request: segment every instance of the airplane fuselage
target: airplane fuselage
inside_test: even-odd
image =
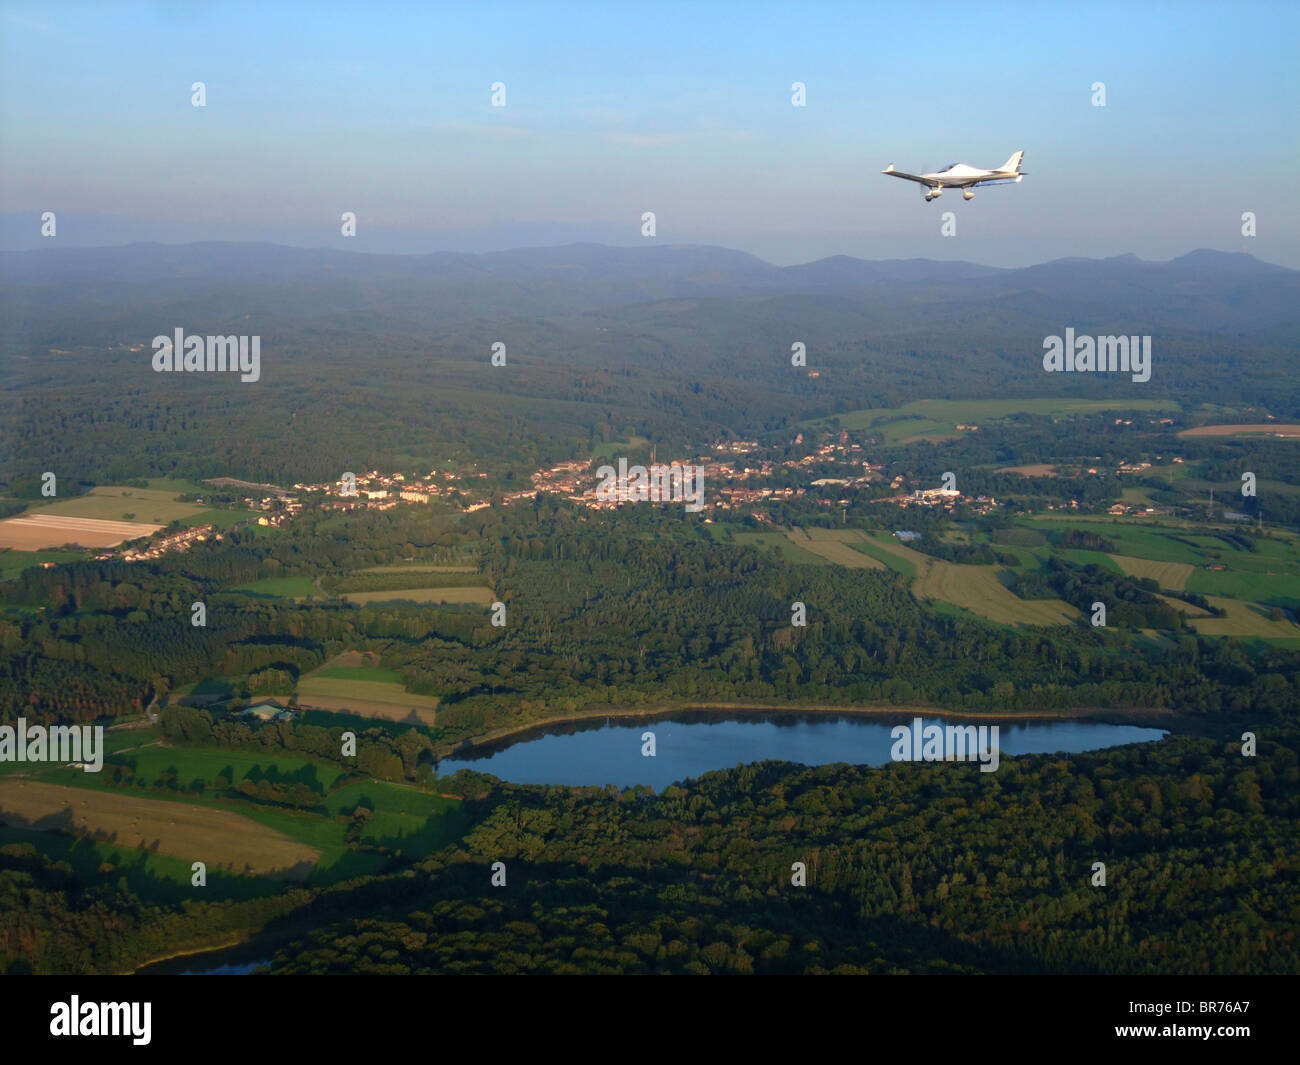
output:
[[[953,188],[962,189],[964,199],[969,200],[974,197],[974,187],[988,184],[1019,183],[1024,176],[1020,168],[1024,157],[1024,151],[1016,151],[1007,161],[1002,168],[991,170],[976,168],[964,163],[955,163],[935,172],[917,175],[899,171],[891,163],[883,173],[887,175],[911,181],[924,187],[924,198],[928,202],[942,195],[944,189]]]
[[[1016,174],[1009,172],[984,170],[975,168],[965,164],[956,164],[934,173],[921,175],[926,180],[947,188],[955,188],[964,187],[977,182],[999,177],[1014,178]]]

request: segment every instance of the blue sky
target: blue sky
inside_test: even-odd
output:
[[[480,249],[591,239],[639,244],[641,212],[655,211],[660,242],[725,243],[785,263],[841,252],[869,258],[928,256],[1012,265],[1068,255],[1174,256],[1200,246],[1249,251],[1271,261],[1300,267],[1300,211],[1291,177],[1300,165],[1299,4],[1002,3],[564,4],[238,4],[0,3],[0,234],[7,247],[40,246],[39,212],[56,210],[62,246],[138,240],[241,239],[379,250]],[[970,204],[951,193],[927,206],[913,186],[878,174],[889,162],[912,172],[960,161],[992,168],[1023,147],[1028,178],[1018,187],[981,190]],[[339,237],[342,211],[357,212],[358,237]],[[1258,237],[1241,237],[1241,212],[1257,213]],[[206,82],[207,107],[190,106],[192,82]],[[791,107],[792,82],[807,84],[807,107]],[[490,85],[505,82],[507,107],[491,107]],[[940,237],[942,212],[956,214],[957,236]],[[1105,82],[1107,107],[1092,107],[1092,83]]]

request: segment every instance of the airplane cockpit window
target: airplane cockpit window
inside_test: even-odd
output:
[[[954,168],[957,164],[949,164],[940,170],[939,173],[946,172]]]

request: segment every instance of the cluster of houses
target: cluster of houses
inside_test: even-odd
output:
[[[426,476],[408,480],[403,473],[384,474],[376,469],[332,482],[295,484],[294,488],[305,493],[322,494],[330,498],[325,505],[334,509],[349,511],[359,509],[389,510],[401,503],[426,504],[435,499],[457,499],[472,498],[472,494],[453,482],[461,480],[461,475],[450,471],[432,471]],[[468,512],[488,507],[489,502],[479,499],[462,507]],[[477,473],[478,478],[487,478],[487,473]]]
[[[976,514],[986,514],[997,508],[998,504],[996,498],[983,495],[964,495],[956,489],[932,488],[899,494],[874,501],[878,503],[892,503],[904,508],[912,506],[937,507],[950,511],[960,503]],[[897,479],[894,488],[901,484],[901,480]]]
[[[94,555],[95,560],[102,561],[118,558],[128,562],[142,561],[155,559],[168,552],[183,551],[196,544],[211,538],[218,542],[222,540],[222,535],[214,532],[214,528],[210,523],[183,529],[154,539],[143,546],[126,549],[120,553],[110,551]]]

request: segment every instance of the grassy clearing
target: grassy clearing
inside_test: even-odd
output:
[[[340,598],[347,602],[362,604],[401,601],[420,603],[443,603],[489,605],[496,600],[494,592],[489,588],[467,586],[463,587],[431,587],[362,592],[341,593]]]
[[[250,523],[255,520],[256,515],[247,510],[223,508],[212,508],[203,510],[191,516],[179,519],[180,527],[190,527],[202,525],[211,525],[218,531],[228,530],[238,525]]]
[[[1177,410],[1179,405],[1171,401],[1149,400],[1074,400],[1054,397],[1050,398],[968,400],[920,400],[892,409],[871,409],[850,411],[837,415],[838,425],[851,430],[870,431],[882,435],[888,444],[923,435],[946,435],[958,432],[957,425],[996,421],[1021,413],[1062,417],[1113,410],[1136,411]]]
[[[1127,576],[1143,579],[1154,579],[1162,589],[1169,589],[1179,591],[1186,590],[1187,581],[1194,571],[1193,566],[1187,563],[1179,562],[1158,561],[1121,555],[1112,555],[1111,558]]]
[[[649,443],[648,438],[633,435],[624,441],[613,441],[599,445],[592,452],[592,459],[616,458],[628,454],[629,450],[634,450],[645,446]]]
[[[95,791],[18,778],[0,779],[0,818],[17,827],[47,831],[62,831],[112,844],[125,851],[148,850],[190,862],[200,859],[210,868],[245,874],[306,878],[321,856],[321,851],[232,812],[105,791]]]
[[[911,556],[916,556],[924,561],[926,557],[905,547],[893,537],[886,534],[874,534],[853,545],[854,548],[876,559],[892,570],[910,579],[916,578],[919,571],[918,563]],[[895,545],[901,550],[894,550]]]
[[[96,486],[87,495],[59,500],[30,508],[28,514],[36,513],[110,520],[126,520],[147,524],[165,525],[175,520],[192,516],[205,510],[199,504],[178,502],[174,491],[112,486]],[[124,518],[127,513],[134,514],[132,518]]]
[[[1300,438],[1300,425],[1284,424],[1236,424],[1203,426],[1182,431],[1176,434],[1180,437],[1229,437],[1267,435],[1285,438]]]
[[[798,547],[835,564],[852,569],[883,569],[885,564],[873,556],[853,549],[851,545],[859,543],[864,539],[864,534],[858,529],[831,530],[818,528],[802,529],[796,528],[786,533],[787,538]]]
[[[891,553],[910,564],[916,574],[911,591],[920,600],[961,608],[1000,624],[1047,626],[1065,624],[1077,617],[1077,610],[1060,600],[1021,600],[999,581],[997,567],[954,564],[935,559],[878,535],[869,541],[880,549]]]
[[[461,802],[421,792],[411,787],[379,782],[355,782],[333,792],[329,798],[328,808],[331,815],[351,814],[357,806],[366,806],[373,815],[361,837],[361,842],[400,850],[404,857],[421,856],[439,849],[463,835],[469,824]]]
[[[18,549],[0,549],[0,580],[10,580],[19,576],[26,570],[37,566],[44,562],[62,563],[80,560],[88,557],[84,551],[30,551]]]
[[[1156,596],[1175,610],[1184,612],[1191,618],[1211,617],[1209,612],[1176,597],[1163,595]]]
[[[401,685],[402,681],[400,674],[393,670],[385,669],[373,666],[328,665],[312,672],[311,676],[315,678],[333,678],[343,680],[352,680],[367,681]]]
[[[477,572],[477,568],[471,565],[442,565],[427,563],[417,563],[413,562],[366,567],[355,572],[362,573],[421,573],[430,572],[467,574]]]
[[[324,597],[312,578],[303,576],[290,576],[292,577],[264,578],[235,587],[228,590],[258,596],[281,598],[293,598]]]
[[[434,724],[438,701],[436,697],[409,693],[398,684],[379,681],[360,680],[323,676],[318,673],[300,678],[297,699],[302,704],[324,710],[346,711],[361,717],[374,717],[411,723],[418,726]]]
[[[778,551],[786,561],[794,564],[809,565],[826,565],[828,560],[794,543],[782,531],[762,532],[739,531],[731,533],[730,541],[737,546],[754,548],[762,552],[774,549]]]
[[[1258,637],[1268,639],[1294,639],[1300,636],[1300,627],[1287,620],[1274,621],[1269,618],[1269,609],[1256,604],[1215,596],[1206,596],[1211,604],[1226,611],[1227,617],[1193,619],[1190,623],[1201,635],[1212,636]]]
[[[1273,572],[1238,569],[1234,559],[1233,568],[1225,571],[1195,570],[1188,580],[1186,590],[1203,595],[1232,597],[1270,606],[1276,605],[1293,610],[1300,610],[1300,576],[1293,572],[1284,572],[1279,568]]]
[[[246,778],[301,782],[325,792],[346,774],[340,769],[327,763],[291,757],[269,757],[254,753],[193,748],[149,746],[115,755],[108,764],[129,764],[134,771],[134,780],[152,783],[169,770],[175,770],[177,783],[184,788],[200,780],[209,788],[218,777],[226,778],[233,787]]]
[[[208,867],[206,888],[198,889],[191,887],[192,862],[158,853],[128,850],[116,845],[73,835],[0,825],[0,844],[28,844],[53,861],[65,862],[87,883],[101,882],[108,878],[125,880],[130,891],[146,901],[174,905],[193,900],[196,891],[203,890],[205,900],[245,900],[277,894],[284,890],[283,881],[232,874]]]
[[[999,623],[1050,626],[1068,623],[1078,615],[1074,608],[1060,600],[1021,600],[999,581],[995,567],[950,564],[936,559],[917,580],[913,589],[918,598],[948,602]]]

